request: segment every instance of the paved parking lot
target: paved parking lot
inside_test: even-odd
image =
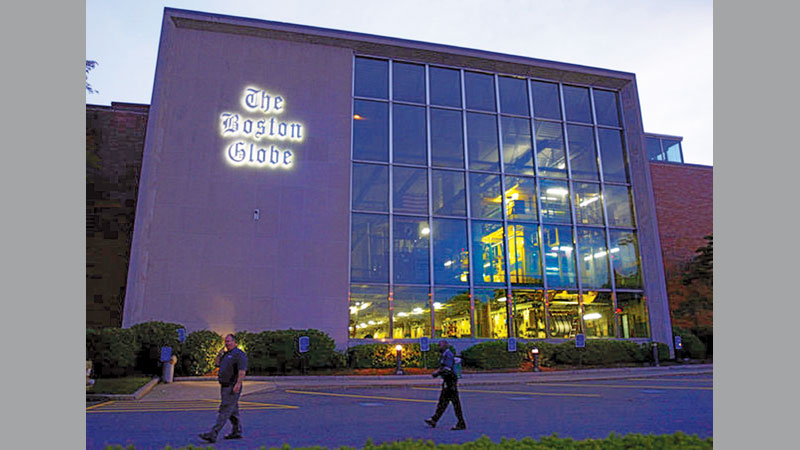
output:
[[[450,431],[455,419],[452,409],[448,409],[437,428],[431,430],[421,421],[434,411],[439,392],[436,388],[414,387],[329,389],[284,389],[247,395],[240,402],[246,439],[238,441],[218,441],[216,448],[256,448],[262,445],[280,447],[284,442],[294,446],[322,445],[334,448],[343,445],[362,447],[369,437],[376,443],[410,438],[432,440],[438,443],[455,443],[473,440],[484,434],[496,442],[503,438],[541,437],[556,434],[577,439],[606,437],[612,431],[618,434],[639,433],[665,434],[680,431],[705,438],[712,436],[712,375],[698,375],[616,380],[545,383],[523,383],[498,386],[462,386],[460,393],[468,428],[464,431]],[[197,434],[207,430],[214,421],[218,398],[177,402],[135,402],[98,404],[87,408],[87,448],[102,448],[107,444],[134,445],[138,448],[161,448],[165,446],[201,445]]]

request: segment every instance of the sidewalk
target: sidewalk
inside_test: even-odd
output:
[[[698,364],[670,366],[574,370],[568,371],[497,373],[477,374],[466,373],[459,381],[459,386],[500,385],[507,384],[607,380],[641,377],[713,374],[713,364]],[[315,389],[390,388],[402,386],[415,387],[438,387],[442,380],[426,375],[383,375],[374,376],[248,376],[244,382],[242,398],[252,394],[291,389]],[[158,384],[140,400],[145,401],[167,401],[206,398],[214,399],[219,397],[219,386],[215,379],[207,377],[176,377],[172,384]]]

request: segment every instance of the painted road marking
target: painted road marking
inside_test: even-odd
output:
[[[543,393],[539,392],[517,391],[508,391],[488,390],[466,389],[459,389],[459,392],[489,393],[498,394],[519,394],[524,395],[547,396],[558,396],[581,397],[602,397],[598,394],[585,394],[563,393]],[[440,389],[430,388],[413,388],[411,389],[424,390],[430,390],[437,391]]]
[[[314,391],[285,390],[286,393],[313,395],[330,396],[339,397],[358,398],[375,399],[383,400],[402,401],[411,402],[432,403],[439,403],[435,400],[430,400],[414,399],[376,396],[349,394],[339,394]]]
[[[664,389],[687,390],[713,390],[713,387],[700,387],[678,386],[657,386],[635,385],[620,385],[598,384],[561,383],[525,383],[529,385],[536,385],[540,386],[545,385],[549,386],[570,387],[581,387],[604,388],[615,388],[638,389],[647,388]]]
[[[655,378],[630,378],[627,380],[636,381],[644,381],[667,382],[690,383],[706,383],[713,382],[713,380],[707,378],[701,379],[677,379]]]
[[[92,406],[87,408],[87,413],[107,413],[130,412],[178,412],[201,411],[215,411],[219,409],[220,400],[204,399],[181,401],[154,401],[132,402],[118,402],[112,401]],[[254,410],[297,409],[297,406],[244,401],[239,401],[239,410],[246,410],[250,411]]]

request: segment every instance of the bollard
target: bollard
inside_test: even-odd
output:
[[[174,368],[177,362],[177,357],[174,355],[172,355],[169,361],[162,363],[162,381],[165,383],[172,383],[173,381]]]
[[[657,368],[659,365],[659,361],[658,348],[657,343],[653,342],[652,345],[653,354],[654,360],[654,364]]]
[[[397,360],[397,364],[396,375],[403,375],[404,373],[401,366],[402,350],[402,346],[398,344],[395,348],[396,348]]]
[[[540,372],[538,359],[539,357],[539,349],[535,347],[531,349],[532,358],[533,362],[533,367],[532,371],[535,372]]]

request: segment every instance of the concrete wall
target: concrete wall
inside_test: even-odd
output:
[[[347,329],[348,267],[349,217],[349,188],[352,52],[341,48],[179,28],[167,13],[164,19],[142,169],[123,327],[150,320],[173,321],[185,325],[189,331],[206,328],[221,332],[313,327],[328,333],[339,343],[346,342]],[[234,140],[221,137],[220,114],[226,111],[244,113],[241,98],[246,87],[253,85],[280,95],[285,99],[281,120],[302,122],[305,138],[301,143],[273,142],[281,148],[292,148],[294,165],[289,169],[234,167],[226,162],[226,147]],[[254,220],[255,209],[260,210],[260,220]]]

